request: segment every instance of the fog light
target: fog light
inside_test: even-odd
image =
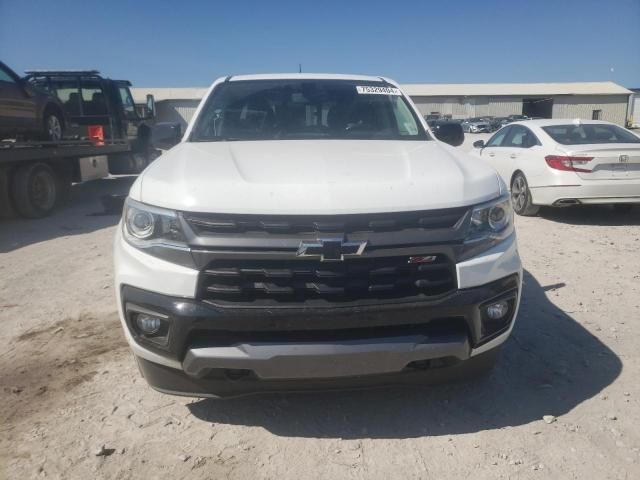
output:
[[[160,330],[162,324],[162,320],[158,317],[151,315],[143,313],[136,314],[136,323],[141,332],[147,335],[152,335],[156,333]]]
[[[507,314],[509,310],[509,306],[508,302],[503,300],[490,305],[486,307],[486,313],[489,319],[494,320],[498,320],[502,318]]]

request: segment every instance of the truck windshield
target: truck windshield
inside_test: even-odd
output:
[[[429,139],[413,110],[397,88],[382,82],[335,80],[262,80],[230,81],[218,85],[208,99],[196,121],[190,140],[195,142],[261,140],[317,139],[362,139],[425,140]]]
[[[131,95],[129,88],[124,86],[119,86],[118,89],[123,109],[126,117],[130,120],[137,120],[137,113],[135,109],[135,104]]]

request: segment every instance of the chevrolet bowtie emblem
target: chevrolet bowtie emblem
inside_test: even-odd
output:
[[[298,247],[297,256],[302,257],[319,258],[321,262],[335,262],[344,261],[345,257],[361,256],[367,244],[367,241],[346,242],[340,238],[328,238],[326,239],[320,239],[312,241],[302,241]]]

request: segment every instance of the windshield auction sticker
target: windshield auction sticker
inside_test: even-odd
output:
[[[385,87],[371,86],[356,86],[357,94],[364,94],[387,95],[395,95],[400,96],[401,94],[398,88]]]

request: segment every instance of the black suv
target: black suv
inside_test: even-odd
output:
[[[56,141],[61,140],[66,126],[66,121],[62,104],[56,97],[21,79],[16,73],[0,61],[0,140],[5,139],[37,138],[43,140]]]

